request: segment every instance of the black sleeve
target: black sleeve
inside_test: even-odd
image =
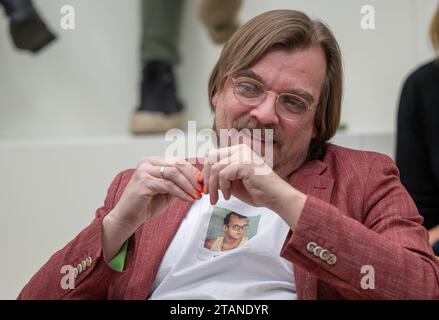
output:
[[[431,140],[439,138],[439,128],[435,129],[436,133],[435,137],[427,137],[426,135],[435,134],[426,127],[431,128],[431,124],[424,121],[434,115],[425,115],[425,98],[412,74],[408,79],[404,85],[401,95],[398,113],[397,134],[396,162],[401,174],[401,181],[413,198],[421,214],[424,218],[424,227],[429,228],[439,224],[439,214],[437,181],[435,176],[438,172],[439,148],[436,147],[436,160],[432,160]]]

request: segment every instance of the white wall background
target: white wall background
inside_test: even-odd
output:
[[[163,153],[165,146],[160,135],[142,138],[133,138],[127,135],[129,120],[136,103],[139,74],[140,2],[123,0],[35,0],[38,8],[59,37],[58,41],[37,56],[15,51],[8,37],[6,19],[0,19],[0,182],[0,260],[0,299],[13,299],[37,268],[85,226],[91,219],[96,208],[100,206],[112,177],[121,169],[134,166],[142,156]],[[393,154],[393,136],[397,102],[403,78],[418,65],[432,57],[426,35],[429,22],[437,0],[294,0],[246,0],[240,15],[244,21],[263,11],[278,8],[294,8],[327,21],[339,41],[344,57],[346,88],[342,119],[349,127],[348,133],[339,134],[336,141],[344,145],[362,147]],[[207,79],[221,49],[211,44],[204,29],[195,16],[193,0],[188,0],[185,10],[181,46],[183,63],[177,68],[181,95],[187,106],[187,117],[198,121],[198,126],[210,126],[211,120],[207,99]],[[76,10],[76,31],[64,31],[59,27],[60,9],[63,4],[72,4]],[[376,11],[376,30],[366,32],[360,28],[361,6],[372,4]]]

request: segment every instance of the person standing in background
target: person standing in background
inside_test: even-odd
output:
[[[182,112],[184,107],[178,96],[174,70],[175,66],[181,62],[178,46],[184,0],[169,1],[153,0],[142,0],[142,18],[143,22],[142,31],[142,45],[141,49],[143,70],[140,91],[140,102],[132,118],[130,130],[133,134],[143,134],[163,132],[173,128],[181,128],[183,124]],[[242,0],[197,0],[197,14],[206,27],[210,38],[217,44],[225,43],[238,27],[236,16]]]
[[[439,144],[438,140],[439,134],[439,7],[438,7],[432,21],[430,29],[430,37],[436,53],[436,58],[413,72],[407,79],[402,90],[399,106],[397,128],[397,140],[396,163],[399,168],[402,182],[414,200],[421,214],[424,218],[424,226],[429,229],[430,243],[433,247],[435,254],[439,256]]]

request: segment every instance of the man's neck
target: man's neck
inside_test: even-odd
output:
[[[226,244],[228,246],[235,246],[239,244],[242,240],[242,238],[240,239],[236,239],[226,236],[225,236],[223,241],[223,245]]]
[[[289,180],[292,174],[300,168],[306,161],[306,159],[305,158],[293,166],[289,167],[284,166],[284,167],[277,168],[273,168],[274,173],[275,172],[286,181],[290,181]]]

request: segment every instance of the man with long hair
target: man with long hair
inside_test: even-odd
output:
[[[133,169],[121,172],[110,186],[107,197],[92,223],[55,255],[38,271],[21,292],[20,299],[260,299],[418,299],[439,297],[439,266],[427,241],[428,235],[413,201],[400,182],[397,168],[391,158],[377,153],[347,149],[328,143],[339,125],[342,96],[342,63],[340,49],[334,36],[326,24],[293,10],[277,10],[264,13],[248,21],[227,42],[211,75],[209,83],[209,101],[214,114],[214,131],[224,130],[261,129],[265,134],[257,136],[249,133],[250,144],[236,143],[213,149],[195,165],[184,159],[172,162],[162,157],[146,157]],[[203,249],[213,205],[220,201],[228,201],[238,207],[241,215],[261,215],[257,233],[240,248],[211,258],[201,259],[199,254]],[[74,288],[65,289],[59,285],[63,275],[59,272],[64,265],[74,266]],[[273,155],[273,166],[267,165],[254,143],[271,147]],[[364,266],[373,271],[373,283],[365,286],[362,280]]]

